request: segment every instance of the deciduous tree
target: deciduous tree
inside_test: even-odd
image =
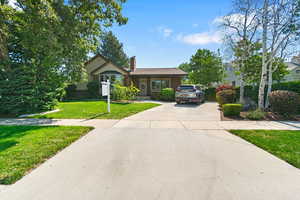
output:
[[[195,53],[197,54],[193,55],[190,61],[190,65],[189,76],[190,81],[195,84],[200,84],[206,86],[210,86],[214,83],[217,83],[221,81],[223,77],[223,71],[222,62],[221,58],[211,51],[206,49],[200,49]]]
[[[80,79],[83,73],[83,63],[86,61],[88,53],[95,50],[98,45],[97,39],[105,27],[109,27],[114,23],[125,24],[127,19],[123,17],[121,13],[123,4],[125,0],[106,1],[102,0],[89,1],[83,0],[17,0],[16,7],[12,7],[4,0],[0,6],[0,24],[1,30],[0,35],[1,49],[0,72],[0,112],[4,111],[15,114],[26,112],[34,112],[51,108],[59,97],[66,82],[72,82]]]

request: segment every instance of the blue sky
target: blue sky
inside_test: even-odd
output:
[[[130,56],[136,56],[137,60],[137,67],[176,67],[180,64],[189,60],[191,56],[195,53],[198,48],[207,48],[212,50],[216,50],[221,47],[221,37],[218,32],[216,23],[213,23],[221,16],[227,14],[230,10],[231,0],[172,0],[128,0],[124,7],[123,14],[130,19],[127,24],[119,27],[115,25],[112,30],[123,44],[126,52]]]

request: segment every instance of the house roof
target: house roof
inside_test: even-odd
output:
[[[128,71],[122,67],[119,66],[115,64],[110,61],[105,57],[100,54],[97,54],[89,60],[84,64],[86,66],[92,62],[99,57],[103,59],[105,62],[105,63],[95,69],[91,72],[92,74],[101,68],[109,64],[111,64],[123,71],[127,73],[128,73]]]
[[[136,68],[136,70],[132,72],[130,72],[130,75],[162,75],[178,75],[183,76],[188,74],[180,69],[176,68]]]
[[[300,64],[295,63],[291,62],[287,62],[289,63],[286,63],[288,67],[288,70],[291,71],[297,68],[300,68]]]

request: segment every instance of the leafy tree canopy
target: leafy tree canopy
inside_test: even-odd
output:
[[[105,28],[110,26],[114,23],[121,25],[127,23],[127,19],[121,15],[122,5],[126,0],[116,0],[112,1],[100,0],[34,0],[18,0],[15,8],[9,6],[7,1],[0,1],[0,85],[6,85],[0,88],[0,111],[12,113],[31,112],[38,110],[48,109],[53,106],[55,101],[61,94],[61,90],[66,82],[73,82],[81,79],[84,61],[86,61],[88,53],[95,50],[98,45],[98,38]]]
[[[221,58],[211,51],[206,49],[200,49],[198,50],[197,50],[196,54],[192,56],[191,61],[190,59],[189,67],[186,65],[187,72],[189,73],[189,79],[192,83],[196,84],[200,84],[205,86],[209,86],[214,83],[220,82],[222,80],[223,76],[223,71],[222,62]]]
[[[99,53],[105,57],[113,63],[121,67],[125,67],[125,68],[129,67],[129,61],[128,57],[124,51],[123,46],[123,45],[118,39],[112,32],[113,31],[110,31],[106,33],[101,37],[100,45],[97,49],[97,53]]]
[[[237,73],[236,74],[238,75],[243,74],[243,78],[246,84],[258,84],[260,80],[261,76],[262,57],[262,53],[261,51],[262,45],[258,42],[252,43],[247,40],[242,40],[238,42],[234,48],[234,53],[235,59],[233,63]],[[276,81],[280,82],[288,72],[287,67],[283,60],[279,58],[274,58],[274,61],[272,63],[273,76],[273,80]]]

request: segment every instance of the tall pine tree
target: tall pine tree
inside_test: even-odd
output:
[[[110,31],[106,33],[101,37],[101,43],[97,50],[97,52],[105,57],[113,63],[121,67],[128,68],[129,66],[129,59],[125,52],[124,53],[123,45],[118,39],[112,32],[113,31]]]

